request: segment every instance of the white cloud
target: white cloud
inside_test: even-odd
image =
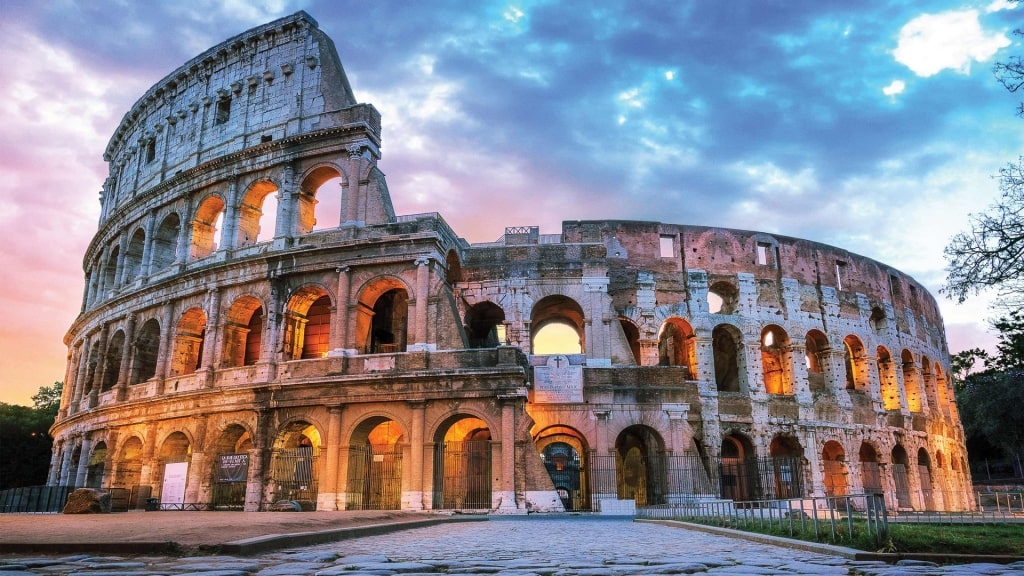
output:
[[[921,15],[907,23],[900,31],[898,44],[893,53],[895,60],[906,66],[919,76],[929,77],[948,69],[964,74],[969,73],[972,62],[983,62],[993,57],[999,49],[1007,46],[1012,42],[1003,33],[988,33],[982,28],[977,10],[963,10]]]
[[[891,97],[896,95],[901,94],[905,91],[906,86],[904,81],[899,80],[894,80],[887,86],[882,89],[883,94]]]

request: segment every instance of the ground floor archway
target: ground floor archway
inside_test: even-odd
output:
[[[375,417],[366,420],[355,429],[349,448],[345,508],[349,510],[396,510],[401,508],[402,492],[403,457],[402,448],[405,436],[399,425],[392,420],[382,417]]]
[[[458,415],[450,418],[439,428],[435,436],[433,509],[492,509],[491,461],[492,457],[491,432],[484,420],[468,415]]]

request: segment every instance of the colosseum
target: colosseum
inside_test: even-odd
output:
[[[892,509],[963,509],[970,506],[970,485],[963,434],[952,395],[948,349],[936,301],[918,282],[883,263],[817,242],[752,231],[640,221],[564,221],[560,234],[541,234],[536,226],[510,226],[496,242],[470,245],[437,213],[397,215],[381,168],[381,117],[373,105],[357,102],[332,41],[308,14],[300,12],[239,34],[195,57],[154,85],[127,112],[104,150],[110,173],[102,188],[100,225],[83,258],[85,287],[81,312],[67,333],[68,362],[48,484],[127,489],[133,502],[214,509],[267,510],[285,503],[316,510],[464,510],[515,513],[586,510],[601,513],[693,499],[753,500],[875,493]]]

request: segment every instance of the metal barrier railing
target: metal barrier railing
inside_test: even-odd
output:
[[[990,512],[997,514],[1020,515],[1024,515],[1024,491],[977,491],[975,494],[975,501],[979,511]]]
[[[33,486],[31,487],[14,488],[0,491],[0,513],[57,513],[62,511],[68,495],[77,488],[73,486]]]
[[[851,542],[866,537],[881,547],[889,538],[889,521],[883,496],[875,494],[854,495],[776,500],[738,501],[693,501],[685,503],[637,508],[636,517],[643,519],[678,520],[696,523],[834,543]]]

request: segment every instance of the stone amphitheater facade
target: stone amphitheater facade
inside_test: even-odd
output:
[[[68,361],[49,484],[128,489],[134,503],[150,496],[166,507],[366,509],[485,509],[500,512],[613,509],[698,498],[748,500],[883,492],[891,508],[962,509],[969,506],[970,486],[962,429],[950,389],[948,350],[936,301],[918,282],[883,263],[816,242],[751,231],[634,221],[565,221],[560,235],[541,235],[535,227],[509,228],[497,243],[468,244],[436,213],[396,216],[381,169],[381,117],[373,105],[357,103],[332,42],[308,14],[300,12],[240,34],[195,57],[155,85],[127,112],[104,152],[111,172],[102,189],[100,226],[83,259],[86,285],[82,309],[67,334]],[[542,341],[538,334],[560,329],[570,338]]]

